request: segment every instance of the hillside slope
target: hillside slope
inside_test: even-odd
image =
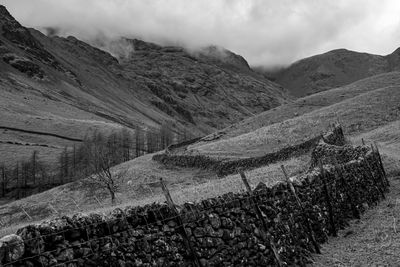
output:
[[[230,135],[227,127],[226,138],[198,143],[188,147],[187,153],[199,153],[219,158],[250,157],[261,155],[284,147],[291,146],[325,131],[329,124],[338,120],[343,124],[346,137],[359,145],[362,137],[368,142],[378,141],[380,146],[392,147],[381,151],[385,154],[385,162],[392,155],[398,154],[399,142],[398,133],[400,113],[400,73],[394,72],[369,78],[345,87],[337,88],[298,100],[292,104],[286,105],[288,112],[277,118],[279,122],[271,120],[286,108],[272,110],[249,119],[232,128],[232,132],[240,131]],[[139,205],[156,201],[161,202],[165,200],[158,182],[160,177],[167,183],[174,200],[178,204],[189,201],[197,201],[203,198],[216,196],[226,192],[236,192],[245,190],[238,173],[220,178],[210,170],[167,166],[151,160],[153,155],[149,154],[114,167],[113,172],[125,172],[125,180],[118,181],[125,185],[117,196],[123,205]],[[15,214],[9,219],[14,222],[18,221],[29,220],[19,207],[23,207],[34,217],[41,218],[54,215],[49,203],[61,213],[75,212],[79,210],[74,201],[84,210],[100,209],[104,211],[109,208],[109,197],[105,192],[96,194],[101,203],[99,204],[90,190],[90,189],[77,182],[58,187],[0,207],[0,214]],[[280,166],[284,165],[290,175],[304,171],[310,160],[310,154],[303,154],[289,159],[253,169],[246,170],[250,184],[254,187],[260,181],[272,184],[284,178]],[[246,132],[241,134],[239,125],[246,126]],[[293,113],[298,110],[298,117]],[[267,125],[261,126],[264,120]],[[299,106],[304,101],[304,106]]]
[[[138,126],[144,129],[154,129],[167,122],[177,133],[185,129],[195,135],[202,135],[216,130],[244,118],[287,102],[288,98],[284,89],[252,71],[242,57],[224,49],[208,48],[200,51],[190,52],[178,47],[165,47],[133,39],[123,39],[115,41],[117,45],[122,45],[130,52],[122,56],[117,53],[115,58],[109,53],[94,47],[73,37],[49,37],[36,30],[23,27],[10,15],[4,6],[0,6],[0,89],[2,96],[0,103],[1,116],[0,126],[40,132],[45,132],[80,139],[88,132],[98,129],[109,131],[125,126],[131,128]],[[50,159],[55,157],[55,152],[72,143],[62,139],[33,136],[27,133],[0,130],[0,147],[6,152],[0,156],[0,162],[14,160],[29,155],[34,150],[40,150],[38,154]]]
[[[361,94],[369,92],[383,87],[399,85],[400,83],[400,72],[390,72],[366,78],[344,86],[321,92],[297,99],[289,103],[258,114],[231,125],[203,138],[204,142],[209,142],[218,141],[231,138],[240,135],[251,132],[262,127],[281,122],[292,118],[297,117],[315,110],[338,103],[344,100],[352,98]]]
[[[274,73],[267,74],[271,79],[287,88],[292,95],[299,97],[307,95],[348,84],[361,79],[371,76],[387,72],[400,70],[400,48],[386,56],[375,55],[366,53],[361,53],[344,49],[333,50],[326,53],[303,59],[294,63],[288,67],[280,70]]]
[[[199,154],[225,158],[251,157],[263,155],[267,153],[276,151],[284,147],[305,141],[320,134],[329,124],[338,121],[343,125],[347,134],[353,134],[372,129],[398,119],[400,115],[398,103],[400,95],[400,72],[392,72],[365,79],[346,86],[330,90],[306,97],[298,99],[294,102],[260,114],[204,138],[198,142],[187,147],[185,154]]]

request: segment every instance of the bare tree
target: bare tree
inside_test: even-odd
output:
[[[73,147],[72,164],[73,171],[72,169],[72,175],[75,176],[76,176],[76,167],[77,161],[76,150],[76,146],[74,143]]]
[[[23,161],[21,165],[22,169],[22,175],[24,183],[24,193],[26,194],[25,190],[26,191],[28,187],[28,179],[30,175],[30,166],[29,162]]]
[[[100,189],[105,190],[109,193],[111,202],[114,206],[116,198],[116,194],[120,189],[120,185],[123,184],[123,180],[125,176],[124,172],[113,173],[111,168],[114,164],[113,154],[106,142],[104,137],[99,133],[95,133],[92,141],[86,144],[86,149],[87,157],[91,175],[84,181],[88,186],[92,190]]]
[[[161,149],[164,149],[168,147],[173,141],[173,133],[171,128],[168,123],[164,123],[161,127],[160,129]]]
[[[17,193],[16,194],[16,198],[19,199],[21,198],[21,186],[19,176],[20,176],[19,173],[19,162],[17,162],[13,172],[14,179],[16,182]]]
[[[121,134],[120,140],[121,138],[121,143],[123,154],[123,161],[127,161],[131,159],[131,151],[132,137],[129,131],[125,128],[124,127],[121,131],[120,136]]]
[[[135,129],[135,143],[136,157],[137,157],[141,156],[144,149],[144,143],[143,132],[142,130],[138,125]]]
[[[36,183],[36,178],[38,166],[37,166],[38,164],[37,163],[38,159],[37,158],[38,153],[35,149],[35,151],[33,151],[31,159],[31,169],[32,173],[31,174],[33,182],[33,185],[37,184]]]
[[[65,146],[63,152],[61,152],[59,160],[60,168],[60,174],[59,172],[60,180],[63,181],[67,181],[70,174],[69,169],[69,152],[67,146]]]
[[[69,155],[67,145],[64,149],[64,159],[63,157],[64,161],[63,164],[64,172],[63,170],[64,176],[65,177],[67,181],[68,180],[69,174]]]
[[[160,148],[160,144],[159,140],[160,140],[159,136],[157,133],[148,131],[147,133],[146,131],[146,136],[147,152],[150,153],[157,152],[155,151],[161,150]]]
[[[12,179],[12,176],[6,168],[4,164],[5,163],[3,163],[0,168],[1,170],[1,197],[5,197],[7,193],[7,188]]]
[[[59,156],[57,165],[48,165],[40,161],[38,152],[34,150],[30,158],[16,163],[15,167],[9,169],[0,167],[0,196],[4,196],[10,189],[18,199],[26,194],[30,194],[39,190],[50,188],[73,180],[77,180],[82,178],[91,177],[89,180],[95,181],[94,188],[102,188],[107,190],[113,203],[115,200],[115,192],[118,192],[120,182],[115,182],[123,178],[123,173],[115,173],[110,170],[111,167],[140,156],[146,153],[152,153],[163,149],[178,139],[171,125],[164,123],[159,130],[153,129],[144,129],[137,125],[134,130],[132,129],[122,128],[121,130],[105,135],[98,132],[85,136],[83,142],[78,145],[74,145],[70,147],[64,147]],[[183,140],[189,134],[184,131]]]

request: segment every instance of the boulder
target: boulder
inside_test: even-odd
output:
[[[13,234],[4,237],[0,239],[0,264],[3,263],[11,262],[16,261],[20,259],[24,253],[25,249],[23,240],[20,236]]]

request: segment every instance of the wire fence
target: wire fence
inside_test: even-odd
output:
[[[161,179],[160,184],[168,206],[159,204],[147,205],[145,214],[140,214],[140,206],[136,210],[135,215],[140,222],[133,223],[131,216],[124,211],[119,212],[113,211],[110,215],[89,224],[85,219],[88,215],[82,215],[82,223],[75,227],[69,227],[59,226],[60,230],[53,230],[46,234],[41,233],[34,237],[23,239],[24,244],[35,243],[36,253],[27,257],[15,259],[11,257],[3,266],[14,266],[22,262],[30,261],[39,266],[64,266],[82,261],[100,253],[104,254],[113,250],[120,245],[114,241],[123,236],[135,238],[134,245],[138,246],[158,238],[164,233],[162,229],[171,221],[175,223],[174,228],[180,232],[183,259],[195,266],[203,266],[192,246],[193,242],[190,238],[194,235],[187,232],[186,228],[192,224],[208,220],[211,213],[218,211],[218,216],[220,217],[235,213],[235,209],[239,209],[245,204],[248,208],[253,209],[259,225],[271,223],[259,207],[266,204],[262,199],[270,198],[272,193],[268,190],[252,190],[244,173],[240,172],[243,184],[238,193],[229,193],[219,197],[204,200],[199,203],[187,203],[180,207],[175,204],[167,187]],[[282,166],[283,175],[287,180],[279,185],[286,189],[282,191],[287,202],[294,206],[290,212],[296,216],[303,215],[304,221],[311,225],[302,225],[308,236],[308,243],[314,247],[312,251],[319,252],[319,245],[316,239],[314,229],[311,224],[305,210],[310,208],[302,192],[303,188],[290,179]],[[321,163],[319,175],[323,177],[312,185],[312,189],[320,195],[325,195],[324,212],[330,228],[330,234],[335,234],[336,230],[334,215],[335,209],[329,207],[338,205],[337,200],[333,201],[329,198],[338,184],[343,183],[339,178],[344,176],[346,170],[343,164],[333,168],[334,179],[328,180],[324,173],[332,174],[330,169],[325,170]],[[374,195],[381,196],[381,188],[385,189],[387,186],[384,181],[384,170],[378,159],[379,152],[373,158],[375,167],[367,169],[368,165],[362,162],[365,174],[373,185],[370,191]],[[54,248],[45,241],[60,239],[67,240],[67,236],[73,231],[82,231],[86,232],[81,237],[81,241],[64,247],[62,251],[70,250],[62,260],[53,258],[49,255],[60,253],[60,248]],[[284,266],[287,262],[281,258],[280,249],[283,245],[277,245],[273,237],[269,237],[265,244],[273,251],[275,263],[280,266]],[[53,199],[46,203],[52,217],[59,217],[67,214],[64,210],[63,214],[57,210],[57,196],[53,195]],[[20,205],[20,213],[26,223],[34,222],[39,218],[29,213]],[[71,197],[69,202],[71,214],[84,211],[80,205]],[[91,200],[98,205],[99,209],[103,209],[107,205],[93,195]],[[19,244],[8,243],[6,255],[14,255],[13,247]],[[354,185],[365,183],[360,176],[360,180],[354,179],[352,183]],[[76,250],[82,251],[80,256],[76,258]],[[285,222],[293,228],[295,223]],[[352,190],[348,186],[341,191]],[[371,200],[379,202],[379,196]],[[9,222],[14,222],[10,217]],[[100,250],[98,244],[102,244]],[[264,229],[265,233],[270,230]]]
[[[7,211],[7,207],[4,207],[4,212],[0,206],[0,237],[6,234],[12,233],[18,225],[38,222],[44,220],[53,218],[62,215],[70,215],[79,212],[86,212],[96,210],[101,210],[113,208],[107,201],[108,200],[101,199],[95,195],[84,199],[84,204],[84,205],[77,203],[79,202],[72,197],[65,199],[65,194],[61,200],[49,191],[52,198],[38,203],[31,202],[27,203],[23,203],[17,206],[13,205],[11,209]],[[138,187],[134,190],[140,191],[144,188],[150,192],[148,198],[163,201],[163,196],[162,192],[153,191],[154,182],[148,183],[143,182],[139,185],[126,185],[133,188]],[[247,190],[242,183],[241,186],[237,192],[244,192]],[[179,197],[180,190],[176,190],[171,192]],[[117,204],[124,204],[122,200]],[[78,201],[82,203],[83,201]]]
[[[37,207],[37,209],[42,209],[40,214],[29,214],[29,212],[22,204],[13,208],[12,213],[5,213],[1,214],[1,209],[0,212],[1,216],[0,221],[0,226],[3,228],[12,228],[17,223],[21,224],[26,223],[31,223],[53,218],[58,216],[69,215],[81,212],[87,212],[88,210],[81,207],[76,200],[72,196],[65,200],[65,196],[61,199],[62,203],[58,203],[59,198],[50,192],[49,193],[53,198],[45,202],[36,203],[27,203],[28,206],[33,207]],[[113,205],[110,205],[109,200],[101,199],[94,195],[85,199],[85,205],[90,207],[90,211],[97,210],[102,210],[106,208],[113,208]],[[137,187],[137,190],[142,190],[144,187],[148,189],[150,193],[149,198],[158,197],[161,201],[163,198],[163,193],[151,189],[154,185],[154,181],[150,183],[142,183],[138,185],[131,186],[132,188]],[[244,183],[240,183],[240,188],[235,193],[242,193],[247,191]],[[182,190],[176,190],[172,192],[174,193],[177,199]],[[333,181],[328,184],[328,186],[332,186],[337,181]],[[117,197],[117,204],[123,204]],[[62,205],[62,209],[58,209],[58,205]],[[1,230],[0,235],[1,237]]]
[[[41,201],[37,203],[33,201],[25,201],[17,205],[13,204],[9,206],[6,205],[0,209],[0,237],[10,234],[15,233],[17,229],[31,223],[38,223],[45,220],[50,220],[57,217],[72,215],[76,213],[101,212],[106,212],[114,208],[131,204],[134,205],[136,198],[131,198],[128,204],[116,197],[116,203],[112,204],[108,198],[101,198],[95,195],[89,196],[79,200],[75,199],[71,196],[66,196],[66,194],[60,193],[57,196],[50,191],[46,193],[50,196],[46,201]],[[146,199],[163,203],[165,199],[159,182],[153,182],[143,183],[139,184],[127,185],[133,192],[139,191],[141,192],[146,191]],[[174,189],[171,193],[176,200],[181,199],[185,199],[182,192],[183,187],[174,185]],[[236,193],[246,192],[243,184],[239,184],[239,188],[236,188]],[[209,179],[208,183],[214,182]]]

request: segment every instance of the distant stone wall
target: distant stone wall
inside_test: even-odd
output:
[[[370,150],[371,148],[367,146],[361,146],[353,147],[349,145],[340,146],[328,144],[325,141],[321,140],[319,142],[313,150],[311,154],[311,168],[316,167],[320,161],[324,164],[336,164],[336,163],[340,164],[348,162],[352,160],[355,160],[359,158],[364,156],[366,152]]]
[[[177,149],[180,148],[187,147],[187,146],[192,144],[202,139],[204,137],[198,137],[196,138],[195,138],[185,141],[175,144],[168,146],[166,150],[170,152],[172,152]]]
[[[248,158],[236,160],[221,160],[203,155],[175,155],[166,153],[154,155],[152,159],[165,165],[169,165],[190,168],[200,168],[215,171],[220,176],[225,176],[237,172],[238,168],[248,169],[250,168],[254,168],[270,164],[284,160],[294,156],[303,154],[312,149],[321,138],[320,135],[303,143],[282,149],[276,152],[270,153],[260,157]]]
[[[332,130],[323,135],[312,138],[302,143],[284,148],[276,152],[266,154],[265,156],[233,160],[220,160],[203,155],[183,155],[166,153],[154,155],[152,159],[163,164],[168,165],[191,168],[200,168],[215,171],[219,176],[223,176],[236,173],[238,169],[246,169],[255,168],[288,159],[291,157],[303,154],[313,149],[318,144],[321,139],[328,144],[340,146],[346,143],[341,126],[337,124],[338,125],[333,125]]]
[[[339,123],[336,123],[332,125],[332,129],[326,133],[322,135],[322,139],[328,144],[334,145],[341,146],[346,144],[345,135],[344,137],[343,129]]]
[[[291,179],[306,213],[302,213],[287,183],[280,183],[270,188],[261,183],[255,188],[253,197],[248,193],[231,193],[196,203],[186,203],[177,214],[165,204],[154,204],[141,207],[128,207],[123,210],[117,208],[108,216],[98,214],[66,216],[36,225],[31,225],[18,230],[17,234],[0,240],[0,263],[6,266],[77,266],[268,266],[277,264],[271,245],[273,243],[282,262],[290,266],[306,264],[315,251],[308,234],[306,218],[309,218],[316,240],[319,244],[326,241],[332,230],[323,180],[325,180],[333,213],[333,223],[338,228],[344,227],[368,206],[372,206],[381,199],[388,186],[377,153],[369,148],[353,148],[360,152],[358,157],[342,164],[323,166],[324,177],[318,168]],[[262,220],[257,215],[257,205],[263,214]]]

